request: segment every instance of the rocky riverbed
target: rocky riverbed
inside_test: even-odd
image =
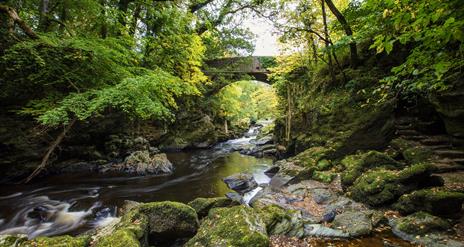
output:
[[[73,246],[77,247],[100,246],[307,246],[464,246],[462,206],[464,195],[460,190],[449,190],[441,177],[434,174],[434,167],[407,149],[393,148],[383,151],[365,151],[335,159],[330,155],[337,150],[324,147],[313,147],[293,157],[250,170],[246,168],[251,157],[241,154],[279,156],[279,149],[268,136],[259,132],[266,128],[266,124],[253,127],[244,137],[219,144],[214,149],[204,150],[184,160],[188,166],[196,167],[194,172],[186,169],[184,175],[174,178],[181,168],[178,158],[183,156],[167,154],[164,167],[172,163],[173,174],[164,176],[165,182],[155,186],[149,185],[154,180],[149,180],[139,188],[125,188],[117,185],[111,190],[141,194],[129,198],[122,196],[117,208],[105,208],[97,200],[85,211],[74,211],[73,207],[79,200],[66,202],[37,197],[33,207],[25,207],[21,216],[29,219],[28,224],[3,231],[0,240],[0,246]],[[138,167],[147,168],[144,158],[124,161],[135,166],[134,174],[142,174],[137,172]],[[215,178],[211,188],[225,188],[208,195],[204,185],[208,177]],[[90,218],[96,217],[93,227],[78,231],[72,230]],[[81,198],[92,200],[108,193],[96,187],[93,192]],[[171,200],[182,191],[191,192],[198,196],[178,197],[178,202],[158,200],[163,199]],[[156,193],[156,191],[165,191],[164,196],[150,197],[145,192]],[[218,165],[228,171],[210,173]],[[14,194],[1,199],[8,200],[16,198],[22,194]],[[224,159],[231,161],[229,166],[217,162]],[[397,157],[415,157],[414,162]],[[22,227],[28,229],[29,235],[22,235]],[[194,192],[196,185],[199,180],[198,193]],[[252,152],[266,146],[274,147]],[[161,155],[153,151],[154,156]],[[159,202],[151,202],[153,198]]]

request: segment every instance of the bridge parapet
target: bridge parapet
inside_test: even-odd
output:
[[[267,76],[269,72],[268,68],[269,68],[275,65],[275,57],[265,56],[251,56],[247,57],[235,57],[223,58],[211,60],[205,62],[207,66],[204,70],[204,73],[208,75],[223,74],[230,74],[234,75],[247,74],[253,76],[257,80],[262,81],[268,83]]]

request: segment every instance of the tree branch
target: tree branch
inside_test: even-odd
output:
[[[3,5],[0,5],[0,12],[4,12],[8,17],[8,25],[9,33],[13,35],[14,35],[14,24],[17,24],[30,38],[34,39],[38,39],[39,37],[19,16],[15,10],[11,7]]]

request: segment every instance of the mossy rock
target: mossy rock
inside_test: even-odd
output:
[[[196,211],[199,218],[202,218],[208,215],[209,211],[214,208],[223,207],[228,207],[235,206],[239,205],[239,203],[228,198],[224,197],[218,197],[214,198],[197,198],[187,204],[191,207]]]
[[[404,194],[412,191],[421,187],[423,182],[429,177],[433,168],[430,164],[416,164],[399,171],[387,170],[383,168],[371,170],[365,173],[356,180],[353,185],[348,189],[348,193],[354,200],[366,203],[372,206],[379,206],[394,202],[399,197]]]
[[[28,240],[26,235],[0,235],[0,246],[3,247],[11,247],[20,246],[20,244],[27,241]]]
[[[337,175],[337,174],[330,171],[315,171],[312,176],[313,179],[324,183],[329,183],[333,181]]]
[[[362,175],[363,172],[369,169],[375,168],[396,169],[401,168],[403,165],[393,159],[389,156],[383,153],[376,151],[370,151],[365,153],[353,155],[346,156],[341,162],[345,169],[345,170],[341,175],[341,181],[343,186],[351,186],[358,177]]]
[[[443,219],[429,214],[425,212],[417,212],[406,217],[401,218],[396,221],[396,228],[401,231],[410,234],[421,235],[435,231],[445,231],[451,228],[451,224],[447,221]]]
[[[86,236],[76,237],[69,236],[65,235],[67,236],[45,237],[38,237],[32,240],[29,240],[21,243],[19,246],[24,247],[35,247],[39,246],[56,247],[85,247],[89,245],[90,241],[90,237]]]
[[[317,146],[319,147],[313,147],[306,150],[293,157],[289,160],[294,162],[298,166],[315,168],[324,169],[330,168],[330,161],[328,158],[333,151],[332,149],[325,147]],[[318,163],[321,161],[323,162],[320,164]]]
[[[97,247],[138,247],[143,246],[139,240],[134,232],[128,229],[118,229],[113,232],[109,235],[99,240],[94,246]]]
[[[349,188],[348,193],[354,200],[366,203],[372,206],[378,206],[392,202],[404,193],[408,191],[403,184],[397,182],[397,175],[395,171],[381,169],[373,170],[367,172],[357,179],[352,187]]]
[[[267,205],[258,209],[260,216],[264,223],[266,227],[267,233],[270,235],[283,235],[300,238],[304,236],[304,221],[299,216],[299,212],[291,210],[284,209],[276,205]]]
[[[176,202],[164,201],[166,202],[161,202],[145,203],[139,207],[141,213],[145,214],[148,218],[149,230],[149,242],[155,242],[158,240],[163,240],[184,238],[193,236],[196,232],[199,226],[199,220],[196,211],[191,207],[185,204]]]
[[[206,218],[202,222],[197,234],[187,242],[185,246],[200,246],[231,247],[236,246],[265,247],[269,246],[269,240],[266,232],[266,228],[264,223],[257,212],[252,208],[243,205],[227,208],[216,208],[211,210]]]
[[[356,237],[361,236],[368,235],[373,231],[373,226],[371,217],[373,212],[367,211],[347,211],[340,214],[336,215],[332,225],[337,229],[341,229],[344,232],[348,233],[350,237]]]
[[[277,175],[282,175],[294,178],[301,180],[309,179],[311,178],[314,171],[314,167],[303,167],[298,165],[291,161],[283,160],[282,161],[278,161],[276,164],[279,168]]]
[[[95,240],[95,244],[92,246],[99,247],[114,247],[112,246],[121,247],[132,247],[145,246],[147,243],[148,217],[145,214],[141,213],[139,207],[135,207],[125,213],[120,222],[116,225],[114,230],[110,233],[108,235],[102,236]]]
[[[391,146],[398,150],[401,153],[405,160],[412,164],[417,163],[425,162],[429,161],[433,154],[431,149],[430,151],[430,149],[415,142],[410,141],[400,138],[398,138],[391,141]]]
[[[464,199],[464,193],[458,192],[452,192],[442,188],[429,188],[431,189],[426,189],[415,191],[409,194],[402,195],[399,199],[398,202],[393,205],[395,209],[399,210],[402,214],[407,214],[420,211],[424,211],[430,213],[434,215],[442,215],[446,216],[460,213]]]

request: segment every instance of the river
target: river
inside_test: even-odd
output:
[[[245,137],[221,143],[210,149],[176,152],[167,154],[168,158],[173,164],[175,169],[173,174],[166,176],[141,176],[137,177],[119,176],[110,176],[103,174],[77,174],[46,177],[37,182],[25,185],[1,185],[0,190],[0,234],[8,234],[17,233],[26,234],[31,238],[38,236],[50,236],[62,234],[77,234],[105,224],[117,215],[117,209],[127,200],[143,202],[162,201],[166,200],[184,202],[188,202],[198,197],[212,197],[221,196],[230,191],[222,181],[224,177],[241,172],[252,173],[258,183],[267,183],[270,179],[263,172],[272,164],[272,160],[268,158],[257,158],[241,154],[235,151],[246,145],[250,145],[250,141],[256,138],[257,129],[252,127]],[[253,191],[247,196],[252,197]]]

